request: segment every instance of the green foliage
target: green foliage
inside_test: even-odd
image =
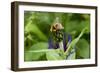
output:
[[[25,47],[24,56],[24,60],[27,61],[35,61],[52,60],[63,60],[68,59],[66,60],[71,59],[83,59],[90,58],[90,37],[89,39],[90,31],[90,16],[89,14],[85,14],[69,13],[65,13],[49,12],[41,12],[25,11],[24,16],[24,49]],[[52,48],[54,49],[48,49],[48,41],[50,34],[51,36],[50,32],[50,28],[51,26],[54,22],[56,17],[60,18],[59,19],[59,21],[64,27],[64,32],[66,32],[66,33],[71,35],[72,37],[72,41],[69,45],[66,51],[64,52],[63,48],[56,49]],[[70,54],[71,53],[73,54]]]
[[[74,48],[74,47],[80,39],[84,33],[86,29],[87,28],[84,28],[78,37],[73,40],[70,44],[66,52],[65,51],[66,55],[68,51],[69,53],[70,49]]]
[[[47,43],[40,42],[40,43],[35,44],[31,47],[30,47],[28,51],[25,51],[25,61],[30,61],[37,60],[44,56],[45,58],[45,54],[44,51],[47,50],[48,46]],[[43,52],[42,53],[42,51],[43,51]],[[38,52],[38,53],[37,54],[37,52]]]
[[[47,61],[48,60],[63,60],[63,57],[61,56],[60,55],[56,50],[54,50],[46,52]],[[60,52],[60,51],[59,50],[59,52]]]
[[[90,51],[89,47],[90,49],[89,44],[87,41],[88,40],[82,39],[81,38],[77,44],[77,49],[78,47],[77,53],[77,57],[79,58],[80,57],[84,58],[88,58],[86,59],[90,58],[90,52],[88,51]]]

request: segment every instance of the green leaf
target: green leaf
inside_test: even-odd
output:
[[[32,57],[33,57],[32,53],[26,52],[24,52],[24,61],[32,61]]]
[[[67,56],[67,60],[77,59],[76,58],[76,52],[74,48],[70,50],[72,51],[68,53],[70,54]]]
[[[68,52],[71,51],[72,47],[73,49],[74,47],[82,36],[86,30],[88,28],[84,28],[78,37],[73,40],[70,44],[65,52],[66,55],[68,55]]]
[[[48,47],[48,43],[43,42],[39,42],[35,44],[29,49],[31,50],[35,51],[33,50],[38,50],[47,49]]]
[[[40,39],[44,41],[47,41],[47,37],[45,35],[45,33],[44,35],[42,31],[41,33],[41,30],[35,25],[37,24],[32,24],[32,21],[30,21],[25,27],[25,32],[29,33],[32,32]]]
[[[25,51],[25,55],[24,58],[25,56],[25,61],[30,61],[39,60],[42,56],[43,58],[43,56],[45,53],[39,50],[45,50],[43,49],[47,50],[49,49],[47,49],[48,45],[49,44],[41,42],[36,44],[34,44],[31,48],[30,47],[28,51]],[[40,51],[41,52],[36,52],[36,51]]]
[[[24,60],[27,61],[38,61],[41,56],[45,54],[41,53],[35,53],[27,51],[27,52],[24,53],[25,57],[24,55]]]
[[[82,39],[81,38],[77,44],[77,49],[78,47],[77,52],[77,57],[81,57],[87,59],[85,58],[90,58],[90,50],[89,43],[86,41],[88,40]]]
[[[46,54],[47,61],[48,60],[59,60],[66,59],[66,56],[65,56],[63,51],[60,51],[63,49],[42,49],[38,50],[31,51],[33,50],[31,50],[27,52],[38,54],[43,53],[41,54]]]
[[[64,53],[64,49],[63,48],[59,48],[56,50],[61,57],[65,60],[66,58],[66,54]]]
[[[54,50],[52,49],[53,50],[45,49],[38,49],[40,50],[35,50],[31,51],[33,50],[27,51],[29,52],[38,53],[42,53],[40,52],[44,53]]]
[[[47,61],[48,60],[63,60],[63,59],[59,54],[57,51],[54,50],[46,52]]]

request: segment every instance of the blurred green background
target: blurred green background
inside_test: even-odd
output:
[[[59,21],[64,27],[64,31],[72,36],[72,40],[78,36],[81,32],[83,28],[87,27],[88,28],[87,30],[81,38],[76,45],[76,47],[78,50],[76,52],[75,59],[85,59],[90,58],[90,15],[88,14],[72,13],[67,13],[51,12],[41,12],[37,11],[39,12],[33,11],[25,11],[24,14],[24,60],[27,61],[38,61],[49,60],[46,57],[45,53],[41,52],[37,53],[33,52],[28,52],[31,51],[43,49],[48,49],[48,41],[50,34],[50,28],[54,21],[55,21],[56,17],[60,18],[59,19]]]

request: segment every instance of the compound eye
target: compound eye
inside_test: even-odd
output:
[[[53,30],[57,29],[55,28],[57,27],[53,26]]]

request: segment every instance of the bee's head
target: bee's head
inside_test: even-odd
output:
[[[51,26],[50,30],[51,32],[55,32],[55,31],[64,29],[64,28],[61,23],[55,23]]]

